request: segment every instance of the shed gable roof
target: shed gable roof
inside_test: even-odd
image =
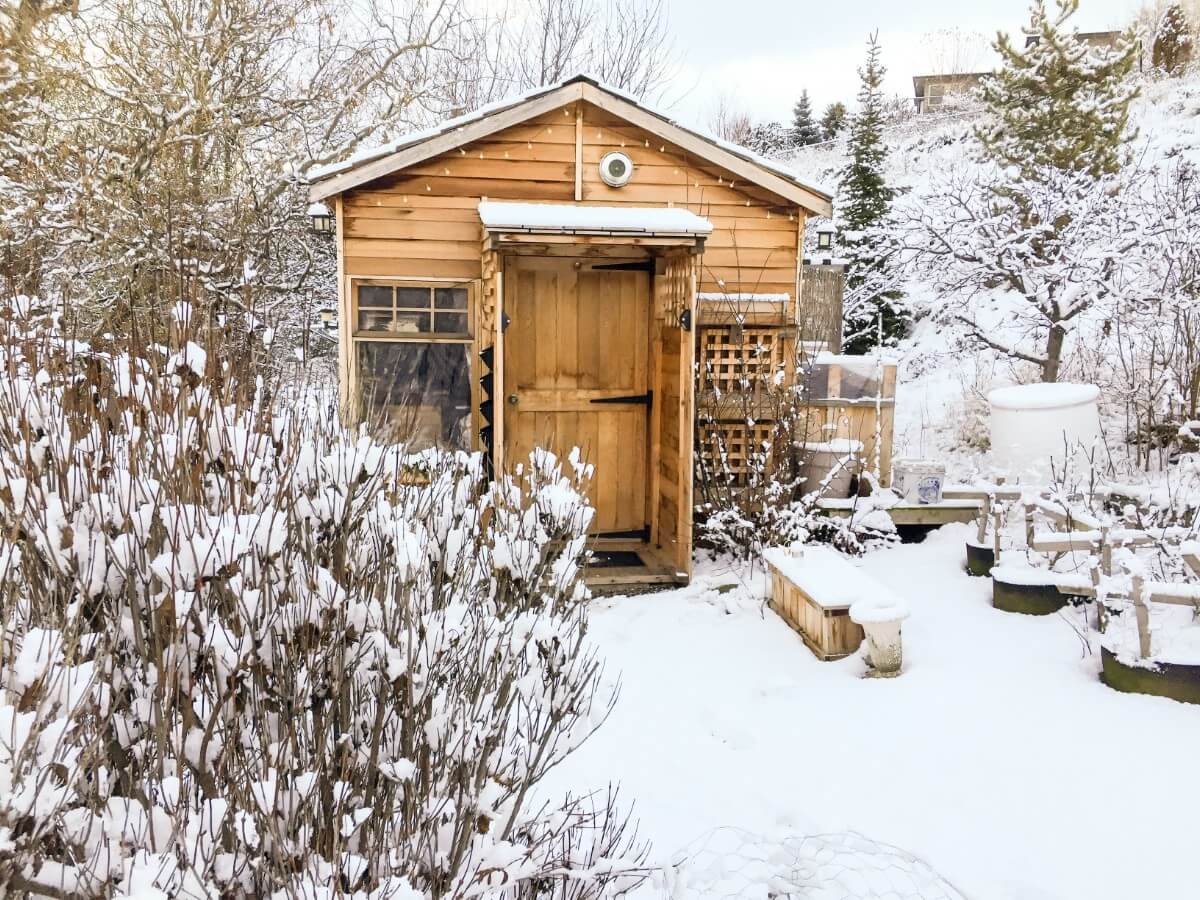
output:
[[[541,88],[449,121],[433,129],[406,136],[394,142],[360,152],[343,161],[313,171],[309,195],[313,201],[322,200],[402,170],[581,99],[738,176],[755,185],[821,216],[831,215],[831,195],[801,181],[791,171],[744,148],[683,127],[666,116],[648,108],[623,93],[585,76],[576,76],[560,84]]]

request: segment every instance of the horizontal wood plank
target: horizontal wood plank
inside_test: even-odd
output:
[[[384,277],[395,276],[459,278],[466,280],[481,278],[482,266],[479,259],[472,261],[436,259],[405,259],[374,257],[357,257],[347,256],[345,260],[345,269],[348,277]]]

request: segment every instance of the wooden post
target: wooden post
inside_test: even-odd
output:
[[[345,209],[342,195],[338,194],[334,201],[336,239],[336,261],[339,387],[339,403],[343,425],[356,424],[359,414],[356,403],[358,397],[356,362],[353,352],[353,335],[356,325],[353,319],[353,297],[346,278],[344,245],[345,235]]]
[[[1032,546],[1034,539],[1034,530],[1033,509],[1031,504],[1025,504],[1024,508],[1025,522],[1025,537],[1027,546]]]
[[[1112,547],[1109,538],[1109,526],[1102,526],[1100,542],[1101,564],[1101,572],[1105,579],[1112,575]],[[1098,613],[1098,626],[1102,624],[1099,616],[1103,615],[1103,627],[1098,628],[1102,633],[1106,630],[1108,619],[1108,611],[1106,603],[1106,597],[1102,598],[1098,593],[1098,606],[1102,608]]]
[[[997,507],[993,512],[993,544],[994,554],[993,561],[994,565],[999,565],[1000,561],[1001,547],[1001,533],[1002,521],[1001,510]]]
[[[1134,606],[1139,640],[1139,654],[1141,659],[1147,659],[1151,654],[1151,639],[1149,627],[1149,612],[1146,600],[1145,581],[1141,575],[1134,575],[1132,581],[1132,598]]]
[[[1093,563],[1090,570],[1090,574],[1096,599],[1097,619],[1097,630],[1102,634],[1106,632],[1108,621],[1107,608],[1104,597],[1101,590],[1101,576],[1099,568]]]
[[[977,535],[977,544],[982,547],[986,539],[986,535],[988,523],[991,516],[992,500],[992,496],[989,494],[983,499],[979,515]]]
[[[584,112],[582,102],[577,102],[575,108],[575,156],[574,179],[574,198],[577,203],[583,200],[583,146]]]
[[[505,454],[506,428],[506,389],[504,376],[505,368],[505,344],[503,322],[505,303],[504,259],[498,256],[494,276],[494,292],[495,304],[493,314],[493,395],[493,456],[494,470],[497,474],[501,472],[506,464]]]

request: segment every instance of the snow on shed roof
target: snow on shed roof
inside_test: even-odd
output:
[[[525,104],[531,105],[529,117],[538,114],[534,101],[554,102],[561,93],[562,104],[580,98],[597,103],[606,95],[627,113],[637,113],[643,120],[637,123],[671,143],[698,138],[707,148],[707,152],[696,152],[715,164],[729,168],[731,163],[750,163],[753,169],[740,171],[747,180],[780,195],[821,215],[831,215],[831,194],[826,190],[801,180],[791,168],[745,148],[681,124],[665,114],[650,107],[623,91],[581,73],[554,85],[537,88],[486,106],[428,129],[404,135],[396,140],[358,151],[342,161],[310,170],[310,199],[320,200],[414,164],[419,160],[445,151],[441,138],[450,137],[453,147],[479,139],[478,130],[486,128],[485,120],[496,117]],[[431,153],[422,158],[419,148],[429,143]],[[565,95],[573,85],[579,95],[573,98]],[[508,126],[509,122],[499,122],[495,130]],[[763,174],[755,177],[754,169]]]
[[[492,230],[511,230],[580,232],[706,235],[714,230],[711,222],[685,209],[660,207],[626,207],[484,201],[479,202],[479,212],[483,225]]]
[[[345,159],[311,169],[307,174],[308,179],[314,183],[355,168],[360,165],[420,143],[433,137],[458,130],[464,126],[483,119],[490,115],[518,105],[528,100],[541,96],[559,88],[563,84],[554,84],[525,91],[484,105],[468,113],[441,122],[435,126],[406,133],[395,139],[376,145],[360,148]]]

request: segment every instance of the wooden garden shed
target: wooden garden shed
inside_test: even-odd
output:
[[[344,406],[352,415],[395,414],[430,441],[483,450],[498,472],[521,462],[536,445],[565,453],[578,446],[596,469],[591,487],[596,545],[617,554],[635,554],[639,565],[615,578],[674,581],[690,578],[697,329],[736,331],[775,329],[778,342],[794,336],[801,298],[800,272],[806,216],[830,214],[830,197],[747,151],[698,134],[587,77],[575,77],[327,167],[310,186],[311,200],[331,206],[336,228],[340,367]]]

